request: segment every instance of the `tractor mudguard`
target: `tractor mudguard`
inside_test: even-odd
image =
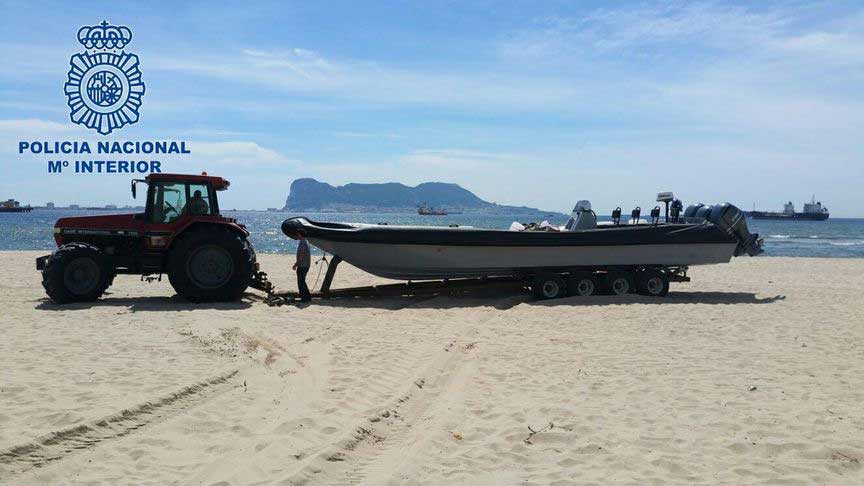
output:
[[[195,231],[205,226],[217,226],[221,228],[225,228],[236,234],[240,238],[247,240],[250,234],[245,228],[237,224],[224,221],[219,221],[200,220],[196,221],[193,221],[177,230],[172,236],[171,240],[167,246],[169,250],[173,247],[174,243],[181,237],[191,231]]]

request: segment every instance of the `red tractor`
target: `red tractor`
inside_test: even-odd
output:
[[[167,274],[176,293],[192,302],[230,301],[239,299],[248,286],[267,291],[270,285],[265,274],[259,271],[255,253],[245,226],[220,215],[216,192],[228,189],[229,181],[215,176],[154,173],[141,180],[133,180],[131,188],[134,199],[138,182],[148,185],[145,213],[60,218],[54,225],[54,238],[59,248],[51,254],[37,259],[37,270],[42,270],[42,283],[49,297],[56,303],[96,301],[112,283],[116,274],[129,274],[145,276]]]

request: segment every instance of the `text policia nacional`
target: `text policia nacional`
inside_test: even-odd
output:
[[[172,155],[183,155],[191,153],[185,141],[100,141],[96,142],[78,141],[56,141],[52,142],[30,141],[20,141],[18,147],[19,154],[54,156],[48,163],[48,173],[57,173],[72,171],[79,173],[139,173],[162,172],[160,160],[146,160],[140,156],[165,154]],[[72,160],[62,157],[66,155],[90,155],[92,154],[113,156]],[[123,156],[138,156],[140,157],[121,157]]]

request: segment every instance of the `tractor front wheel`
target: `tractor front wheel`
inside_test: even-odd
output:
[[[94,246],[82,243],[71,243],[62,246],[49,257],[42,272],[42,284],[51,300],[59,304],[78,302],[91,302],[97,300],[113,282],[113,269],[109,268],[101,251]]]
[[[250,283],[254,270],[255,254],[248,240],[229,230],[218,227],[205,227],[181,236],[170,252],[168,267],[169,281],[179,295],[192,302],[234,301],[240,298]]]

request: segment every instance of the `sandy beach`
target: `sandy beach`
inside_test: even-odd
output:
[[[120,276],[99,303],[58,307],[46,301],[33,260],[43,252],[0,252],[0,322],[0,484],[610,484],[864,484],[864,299],[864,259],[738,258],[731,265],[691,268],[692,284],[674,284],[669,297],[577,297],[537,303],[524,295],[319,301],[307,307],[268,307],[254,290],[240,303],[195,305],[178,300],[167,282],[144,283],[134,276]],[[262,266],[280,288],[294,289],[290,256],[261,255]],[[343,264],[333,287],[381,281]]]

